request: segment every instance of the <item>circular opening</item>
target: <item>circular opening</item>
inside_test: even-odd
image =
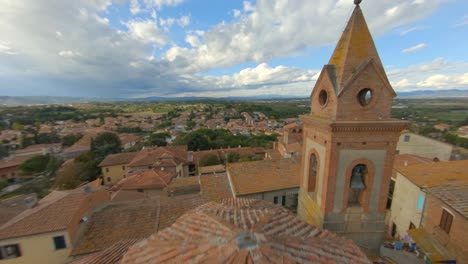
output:
[[[328,97],[328,95],[326,91],[324,90],[322,90],[319,94],[319,102],[321,106],[323,106],[327,103]]]
[[[366,106],[371,102],[372,98],[372,90],[368,88],[365,88],[360,91],[358,95],[358,99],[359,103],[363,106]]]

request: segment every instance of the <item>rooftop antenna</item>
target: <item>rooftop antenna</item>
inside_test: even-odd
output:
[[[357,5],[358,5],[363,1],[361,0],[354,0],[354,4]]]

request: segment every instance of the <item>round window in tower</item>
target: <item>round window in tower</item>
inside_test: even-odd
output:
[[[361,105],[361,106],[365,106],[369,105],[373,98],[372,90],[368,88],[364,88],[366,89],[362,89],[358,94],[358,100]]]
[[[327,105],[326,104],[328,100],[328,94],[325,90],[321,90],[319,94],[319,95],[318,99],[321,106]]]

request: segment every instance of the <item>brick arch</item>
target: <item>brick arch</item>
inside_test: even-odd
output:
[[[306,157],[307,164],[306,168],[307,168],[306,172],[307,174],[306,175],[305,186],[308,193],[313,191],[314,193],[314,197],[317,192],[318,181],[319,177],[320,165],[320,158],[319,153],[315,150],[317,149],[311,149]],[[315,172],[315,181],[313,182],[309,181],[311,180],[311,161],[312,155],[314,155],[316,159],[316,164],[317,164]]]
[[[359,201],[362,207],[364,212],[368,212],[369,208],[370,196],[372,191],[372,187],[375,175],[375,167],[372,161],[364,158],[360,158],[355,160],[349,164],[346,170],[345,179],[346,179],[344,188],[343,203],[343,207],[342,211],[345,212],[348,206],[348,202],[350,191],[350,182],[353,168],[357,165],[362,164],[367,167],[367,173],[364,177],[364,183],[366,187],[359,197]]]

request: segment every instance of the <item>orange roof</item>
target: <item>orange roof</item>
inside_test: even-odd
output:
[[[201,195],[211,201],[218,202],[226,198],[233,198],[233,196],[229,182],[229,180],[226,173],[218,173],[214,174],[206,175],[201,175],[200,177],[201,189]]]
[[[106,157],[98,166],[101,167],[119,165],[129,164],[132,160],[138,153],[136,152],[130,152],[126,153],[123,153],[111,154],[107,156]]]
[[[433,161],[431,159],[410,154],[402,154],[398,155],[395,155],[394,162],[394,169],[398,169],[404,167],[413,165],[418,164],[432,163]]]
[[[181,216],[172,226],[157,233],[145,240],[137,243],[130,247],[120,263],[145,263],[149,260],[155,263],[370,263],[366,256],[351,240],[339,237],[331,232],[319,229],[300,220],[292,213],[278,206],[259,200],[237,199],[239,200],[228,199],[220,203],[209,202]]]
[[[236,195],[240,195],[263,192],[299,187],[300,183],[299,169],[300,165],[292,159],[280,159],[278,160],[268,160],[234,163],[228,164],[227,172],[232,183],[233,189]]]
[[[329,65],[335,65],[336,69],[336,83],[338,86],[337,94],[339,94],[344,87],[347,81],[356,73],[357,69],[361,67],[363,63],[373,60],[381,71],[383,76],[387,78],[381,61],[361,9],[357,4],[348,23],[329,61]]]
[[[165,188],[168,184],[176,175],[176,173],[171,171],[164,171],[152,169],[148,169],[150,170],[139,171],[121,180],[115,185],[114,189],[126,190],[145,189],[161,189]]]
[[[161,159],[172,159],[175,163],[168,165],[175,165],[186,161],[187,155],[187,146],[168,146],[164,147],[148,148],[140,151],[132,160],[128,166],[134,167],[141,166],[147,166],[155,164],[157,161],[161,161]]]
[[[442,185],[430,188],[427,189],[427,192],[437,198],[451,207],[455,210],[466,219],[468,219],[468,183],[465,179],[465,181],[457,181]],[[468,178],[468,175],[465,176]]]
[[[295,124],[297,123],[291,123],[289,124],[284,126],[284,130],[287,130],[298,127],[302,127],[304,125]]]
[[[468,182],[468,160],[463,160],[459,161],[436,162],[424,164],[419,164],[398,168],[398,172],[415,184],[420,187],[424,188],[428,188],[450,183],[455,181]]]
[[[67,229],[76,214],[85,207],[92,205],[92,195],[80,190],[74,190],[72,191],[54,191],[39,201],[35,207],[27,210],[12,219],[0,228],[0,239],[3,239],[36,234],[55,231]]]
[[[102,208],[96,209],[85,224],[84,231],[81,237],[77,241],[71,253],[72,256],[76,256],[104,250],[110,248],[120,241],[125,240],[143,239],[148,237],[154,233],[171,225],[178,218],[186,212],[193,209],[207,201],[198,194],[196,195],[186,195],[174,197],[160,197],[148,199],[142,199],[117,203],[113,202],[105,204]],[[106,263],[114,263],[112,262],[103,262]]]
[[[221,164],[220,165],[216,165],[201,167],[198,168],[199,173],[202,174],[210,173],[221,172],[225,172],[226,170],[225,166]]]

